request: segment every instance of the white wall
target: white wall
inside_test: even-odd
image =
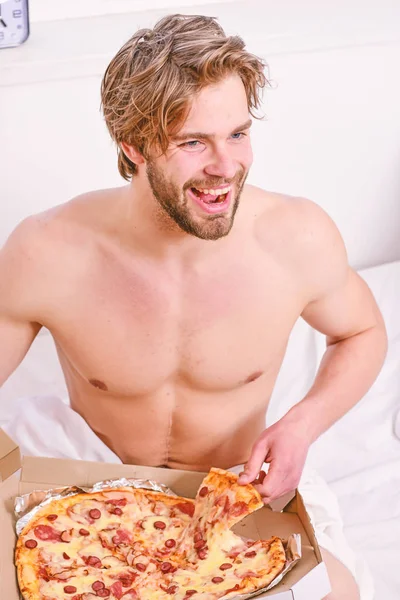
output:
[[[171,0],[158,0],[159,10],[140,12],[145,4],[140,0],[115,0],[111,14],[110,2],[73,2],[69,13],[66,1],[31,0],[32,32],[29,41],[20,48],[0,51],[0,172],[1,178],[0,243],[23,216],[68,200],[71,196],[90,189],[123,184],[116,167],[116,155],[99,112],[99,87],[102,74],[110,59],[122,44],[138,27],[151,26],[162,15],[172,12],[216,15],[227,32],[242,35],[250,50],[268,60],[275,88],[264,95],[267,120],[255,123],[253,137],[255,162],[248,180],[267,189],[308,196],[325,208],[342,231],[352,265],[358,268],[400,258],[400,1],[350,0],[331,3],[314,0],[296,0],[205,3],[182,7]],[[50,4],[59,8],[49,13]],[[63,15],[76,18],[61,19]]]

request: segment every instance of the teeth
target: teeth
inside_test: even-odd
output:
[[[200,189],[198,190],[206,194],[210,194],[216,196],[225,194],[229,192],[231,188],[230,186],[225,188],[217,190],[207,189]]]

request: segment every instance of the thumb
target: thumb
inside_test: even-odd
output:
[[[266,457],[267,451],[267,446],[265,440],[261,440],[256,443],[253,447],[250,457],[246,464],[243,472],[239,475],[238,484],[247,484],[253,482],[258,476]]]

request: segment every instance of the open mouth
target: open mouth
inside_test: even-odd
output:
[[[223,203],[226,199],[228,192],[226,192],[222,194],[218,194],[206,193],[197,189],[197,188],[192,187],[191,190],[194,194],[204,202],[210,204]]]
[[[229,207],[232,194],[232,186],[227,186],[220,190],[200,190],[194,187],[193,187],[188,190],[190,195],[203,210],[208,213],[224,212]]]

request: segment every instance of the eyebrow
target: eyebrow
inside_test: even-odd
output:
[[[193,138],[212,139],[216,137],[215,134],[210,134],[202,132],[189,132],[176,135],[171,138],[171,141],[182,141]],[[250,128],[252,124],[252,120],[250,119],[243,124],[237,127],[231,132],[231,135]]]

